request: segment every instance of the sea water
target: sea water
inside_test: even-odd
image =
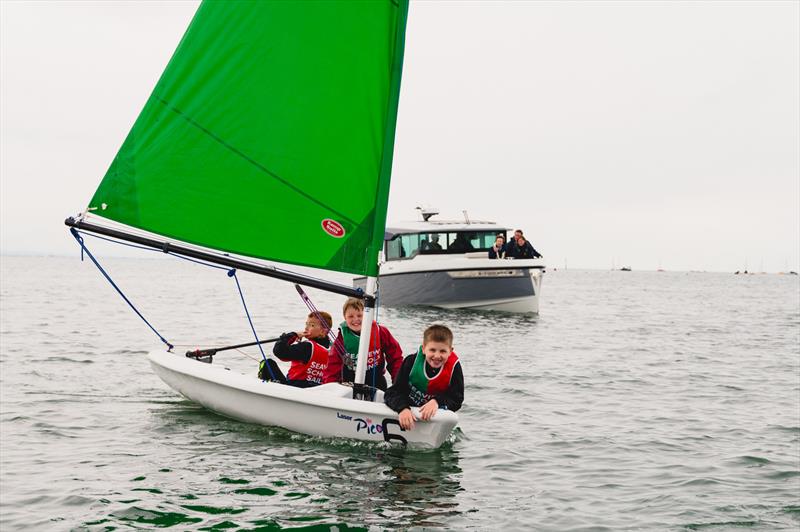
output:
[[[76,258],[2,257],[0,384],[0,530],[121,530],[167,528],[182,530],[372,530],[395,529],[512,530],[797,530],[800,525],[800,284],[797,276],[690,272],[548,271],[544,277],[539,316],[422,308],[379,308],[379,321],[388,327],[408,354],[417,349],[424,327],[435,322],[450,325],[463,366],[466,398],[458,429],[440,450],[422,452],[342,440],[319,439],[231,420],[212,413],[178,396],[152,373],[144,354],[161,343],[90,263]],[[115,281],[153,326],[179,350],[247,342],[253,338],[234,280],[226,272],[173,259],[108,259],[103,262]],[[292,285],[246,273],[237,274],[257,332],[263,339],[303,327],[307,310]],[[216,361],[255,375],[259,351],[219,353]],[[338,318],[344,297],[307,289],[315,304]]]

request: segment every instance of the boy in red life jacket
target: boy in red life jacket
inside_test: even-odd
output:
[[[328,361],[328,350],[330,343],[326,333],[332,326],[332,318],[328,312],[318,312],[319,316],[328,323],[322,324],[315,312],[308,315],[303,332],[290,332],[282,334],[273,349],[273,354],[282,361],[291,361],[288,377],[284,377],[277,365],[272,359],[267,361],[276,381],[298,387],[311,387],[321,384]],[[264,380],[272,378],[262,360],[258,376]]]
[[[338,333],[333,346],[330,350],[328,363],[323,382],[353,382],[355,378],[355,373],[364,308],[363,301],[357,298],[348,298],[343,306],[344,321],[340,324]],[[385,375],[387,365],[394,382],[403,360],[401,347],[386,327],[380,326],[373,322],[367,360],[367,368],[365,378],[365,384],[386,390],[387,386]]]
[[[423,343],[418,352],[405,358],[395,382],[385,393],[384,400],[389,407],[399,413],[399,423],[404,430],[414,429],[416,418],[410,409],[411,406],[419,407],[420,418],[426,421],[431,419],[440,407],[455,411],[461,408],[464,396],[464,385],[462,369],[458,358],[452,349],[453,335],[450,329],[443,325],[433,325],[424,330]]]

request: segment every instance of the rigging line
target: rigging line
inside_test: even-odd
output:
[[[258,260],[254,260],[248,257],[229,253],[198,246],[187,242],[179,241],[180,245],[185,248],[216,255],[222,257],[231,258],[235,255],[238,262],[258,267],[267,268],[277,272],[286,273],[305,280],[314,281],[325,281],[320,278],[268,264]],[[89,215],[85,218],[89,218],[100,227],[116,230],[124,230],[133,235],[148,239],[161,237],[165,236],[115,222],[97,215]],[[187,260],[191,260],[186,255],[169,250],[165,251],[162,245],[156,248],[131,245],[119,239],[107,238],[79,229],[79,233],[97,238],[141,249],[169,254]],[[229,267],[214,265],[205,260],[196,262],[228,271]],[[102,220],[101,224],[95,220]],[[172,245],[168,241],[166,245]]]
[[[201,131],[218,143],[260,170],[307,199],[336,215],[342,220],[346,221],[355,227],[359,224],[352,220],[347,216],[341,213],[311,196],[290,182],[276,174],[214,133],[159,96],[155,98],[167,108],[182,118],[188,123]]]
[[[332,328],[327,325],[327,321],[323,319],[319,312],[313,303],[305,292],[299,284],[295,284],[295,287],[299,294],[301,298],[307,306],[311,312],[315,314],[315,316],[323,327],[325,328],[332,347],[335,342],[335,336],[333,335]]]
[[[211,264],[207,262],[187,257],[169,250],[165,251],[144,246],[141,246],[124,242],[119,240],[104,237],[87,232],[79,231],[80,235],[88,236],[109,242],[147,251],[163,253],[183,260],[206,266],[227,271],[229,268],[222,266]]]
[[[241,349],[235,349],[235,351],[251,359],[252,360],[256,361],[260,360],[258,358],[253,356],[246,352]]]
[[[104,237],[85,231],[79,230],[80,234],[109,242],[147,251],[163,253],[191,262],[228,271],[228,267],[212,264],[207,261],[203,261],[191,258],[179,253],[168,250],[159,249],[127,243],[118,239]],[[290,274],[305,280],[314,281],[324,281],[321,277],[316,277],[273,266],[268,266],[275,271]],[[239,261],[245,263],[256,266],[263,267],[263,263],[257,261],[240,258]],[[148,235],[147,231],[136,231],[134,227],[133,233],[141,235]],[[197,250],[203,248],[189,245]],[[223,254],[225,257],[229,254]]]
[[[266,276],[301,284],[353,297],[361,297],[373,305],[374,298],[370,295],[363,294],[363,290],[353,288],[323,280],[315,281],[306,277],[279,271],[270,266],[256,266],[239,260],[228,254],[220,255],[150,238],[137,236],[132,234],[98,225],[80,222],[71,217],[65,220],[65,225],[79,229],[117,238],[127,241],[149,246],[162,251],[172,251],[176,253],[232,268],[236,268]]]
[[[119,239],[102,237],[84,230],[78,230],[81,234],[119,244],[126,245],[139,249],[164,253],[189,261],[208,266],[225,270],[229,267],[215,265],[208,262],[190,258],[183,254],[169,250],[165,251],[162,246],[157,248],[129,244]],[[277,272],[289,274],[305,280],[317,282],[325,282],[321,278],[282,268],[243,256],[234,254],[238,262],[258,267],[265,267]],[[131,234],[145,238],[162,237],[165,236],[115,222],[97,215],[89,215],[85,218],[92,218],[92,222],[100,224],[96,220],[102,220],[100,227],[116,228],[123,229]],[[231,254],[191,244],[187,242],[179,241],[183,247],[207,253],[213,253],[219,256],[231,258]],[[360,288],[356,291],[363,292]]]
[[[227,275],[235,280],[237,288],[239,292],[249,324],[257,342],[259,342],[259,340],[254,326],[249,312],[247,308],[243,294],[235,269],[230,269],[227,274]],[[264,364],[266,366],[271,378],[273,381],[277,380],[272,370],[262,347],[261,343],[257,343],[258,346],[261,353]]]
[[[295,284],[296,289],[307,306],[315,315],[320,323],[324,325],[327,328],[327,332],[331,342],[331,351],[336,344],[335,342],[336,338],[333,336],[332,329],[327,326],[325,321],[319,313],[315,306],[308,296],[299,285]],[[342,342],[342,348],[336,350],[337,353],[343,360],[347,355]],[[372,377],[372,387],[376,388],[377,369],[374,369]],[[372,329],[371,334],[373,333],[378,334],[377,327]],[[343,373],[345,365],[343,363],[342,371]],[[379,336],[376,342],[379,343]]]
[[[138,310],[115,283],[108,274],[101,266],[92,254],[86,247],[83,239],[74,228],[70,228],[71,233],[81,247],[82,259],[83,261],[83,253],[85,252],[99,270],[105,277],[124,300],[133,310],[148,326],[159,338],[162,342],[168,346],[168,351],[172,350],[174,346],[167,341],[148,321]]]

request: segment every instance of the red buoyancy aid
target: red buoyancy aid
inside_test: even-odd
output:
[[[314,341],[308,340],[312,345],[312,354],[307,363],[296,361],[292,361],[288,372],[287,379],[292,380],[305,381],[314,382],[318,384],[322,383],[324,371],[328,363],[328,349]]]

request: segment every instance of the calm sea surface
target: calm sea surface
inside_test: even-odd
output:
[[[419,343],[422,329],[434,321],[453,328],[466,380],[466,399],[453,440],[437,451],[415,452],[338,440],[323,440],[233,421],[206,411],[175,394],[152,373],[144,354],[160,343],[89,262],[73,258],[2,258],[0,391],[0,530],[121,530],[167,528],[182,530],[380,530],[384,529],[525,530],[797,530],[800,525],[800,284],[797,276],[669,272],[547,271],[539,317],[430,309],[379,309],[379,320],[391,330],[409,354]],[[174,259],[106,259],[103,264],[147,318],[178,349],[227,345],[253,339],[234,282],[221,271]],[[241,272],[239,277],[259,334],[266,338],[302,326],[307,311],[291,285]],[[257,352],[218,354],[227,365],[255,373]],[[343,297],[308,290],[317,306],[339,316]]]

